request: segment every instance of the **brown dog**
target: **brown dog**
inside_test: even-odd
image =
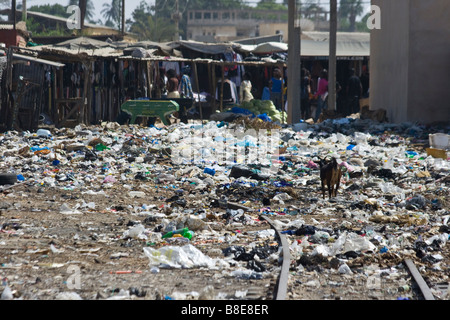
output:
[[[341,168],[339,167],[335,158],[332,158],[329,162],[319,158],[320,174],[321,184],[323,197],[325,200],[325,185],[327,185],[329,194],[329,198],[336,196],[340,184],[340,180],[342,175]]]

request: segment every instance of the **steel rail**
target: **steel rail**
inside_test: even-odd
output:
[[[414,279],[418,285],[426,301],[427,300],[435,300],[435,299],[428,286],[416,267],[411,259],[407,259],[403,260],[410,271]]]
[[[260,215],[259,217],[264,220],[268,222],[270,226],[274,229],[278,238],[281,243],[282,247],[282,252],[283,260],[280,273],[275,287],[274,294],[274,300],[285,300],[287,293],[287,287],[289,271],[290,263],[291,258],[290,257],[289,245],[284,235],[280,233],[275,226],[272,220],[264,216]]]

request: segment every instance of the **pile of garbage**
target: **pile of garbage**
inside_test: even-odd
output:
[[[337,296],[336,287],[345,288],[341,278],[362,277],[366,280],[373,276],[387,275],[398,280],[387,298],[402,297],[416,299],[418,295],[411,290],[398,291],[410,278],[401,263],[407,257],[412,257],[428,279],[436,297],[442,299],[450,297],[439,285],[449,282],[449,217],[450,163],[445,145],[439,145],[445,156],[430,154],[430,136],[436,134],[443,140],[450,132],[449,128],[432,128],[412,123],[391,124],[358,119],[330,119],[318,124],[299,123],[292,126],[265,126],[263,119],[237,119],[184,124],[180,123],[165,127],[120,126],[116,123],[105,123],[95,126],[78,125],[74,128],[42,128],[35,132],[6,132],[0,135],[0,188],[3,193],[0,216],[2,234],[13,233],[19,237],[30,221],[11,218],[20,216],[23,206],[19,201],[27,196],[25,190],[50,195],[34,212],[58,211],[61,216],[87,218],[94,212],[131,214],[140,219],[116,230],[115,236],[95,235],[97,241],[121,240],[123,247],[136,240],[148,261],[148,269],[155,275],[165,268],[185,269],[202,268],[241,279],[262,280],[277,269],[269,265],[279,260],[279,248],[271,229],[240,234],[237,230],[243,226],[261,227],[260,215],[269,215],[288,240],[293,258],[291,265],[290,299],[302,299],[304,288],[317,292],[326,287],[332,290],[312,298],[325,299]],[[341,183],[336,197],[322,198],[319,160],[334,157],[342,171]],[[11,276],[9,265],[14,256],[6,249],[9,239],[0,236],[0,250],[5,258],[0,269],[2,277]],[[51,192],[75,195],[59,201]],[[197,243],[218,243],[212,248]],[[113,259],[127,257],[128,253],[122,252]],[[231,297],[218,294],[213,299]]]

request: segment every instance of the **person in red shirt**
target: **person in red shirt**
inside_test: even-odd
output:
[[[324,69],[321,73],[318,84],[318,89],[315,95],[315,97],[317,100],[317,107],[315,117],[315,122],[317,122],[321,113],[323,109],[327,109],[327,99],[326,99],[328,95],[328,73],[326,69]]]

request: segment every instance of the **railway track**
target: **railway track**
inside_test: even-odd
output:
[[[287,296],[287,290],[288,282],[289,270],[291,259],[290,254],[289,245],[284,235],[280,233],[278,229],[275,226],[272,220],[264,216],[260,216],[260,218],[268,222],[273,229],[274,229],[276,233],[276,237],[281,245],[281,251],[282,265],[278,276],[276,281],[276,285],[274,289],[273,300],[285,300]]]

